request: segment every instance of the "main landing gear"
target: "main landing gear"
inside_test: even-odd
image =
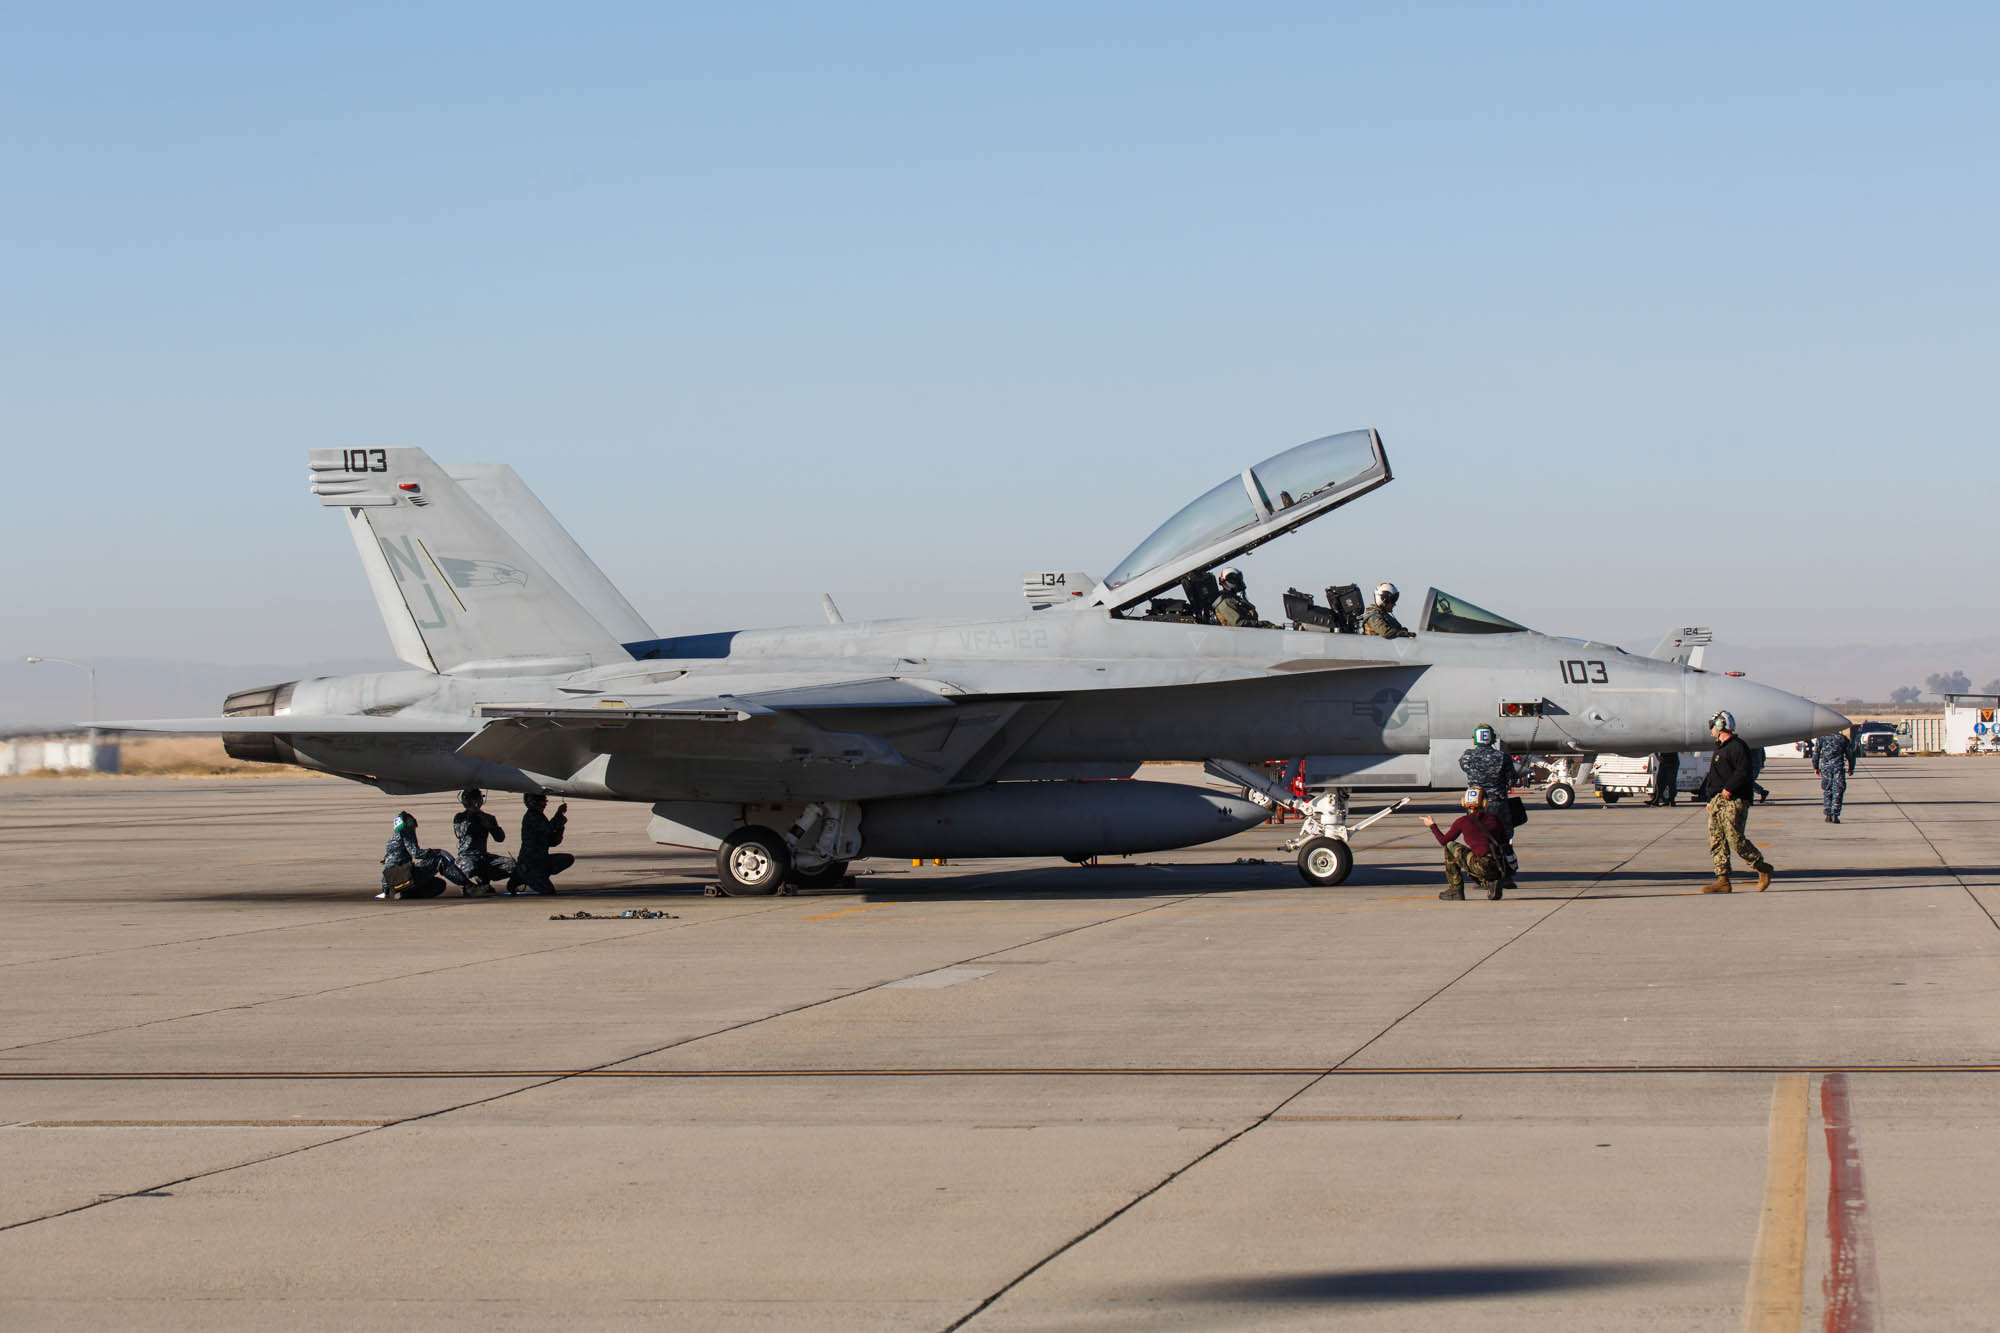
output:
[[[859,809],[855,802],[831,801],[805,804],[794,822],[783,832],[761,825],[746,825],[725,836],[716,854],[717,885],[710,892],[715,896],[746,897],[794,893],[799,888],[817,889],[835,887],[847,877],[850,860],[860,852]]]

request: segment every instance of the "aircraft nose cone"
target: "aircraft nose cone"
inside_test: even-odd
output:
[[[1749,745],[1758,746],[1801,740],[1846,727],[1848,720],[1832,710],[1788,692],[1742,678],[1723,676],[1704,676],[1702,693],[1707,709],[1726,709],[1735,716],[1738,732]]]

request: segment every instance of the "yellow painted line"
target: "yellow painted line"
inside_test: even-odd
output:
[[[1809,1073],[1785,1073],[1775,1079],[1769,1121],[1765,1191],[1751,1269],[1742,1329],[1749,1333],[1797,1333],[1803,1321],[1803,1284],[1807,1230],[1806,1201],[1808,1151]]]
[[[803,921],[823,921],[869,911],[878,910],[893,905],[889,903],[875,903],[802,918]]]

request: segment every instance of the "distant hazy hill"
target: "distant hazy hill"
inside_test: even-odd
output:
[[[1875,701],[1885,700],[1891,691],[1902,686],[1923,687],[1926,676],[1942,672],[1965,671],[1975,689],[2000,675],[2000,636],[1956,641],[1894,645],[1758,646],[1719,641],[1711,647],[1707,663],[1713,668],[1743,670],[1753,679],[1818,699],[1854,697]]]
[[[96,658],[98,717],[130,719],[218,715],[224,698],[235,690],[314,676],[406,669],[402,663],[382,660],[341,660],[310,664],[258,664],[235,666],[175,660]],[[16,659],[0,664],[0,728],[52,727],[85,721],[86,677],[77,669],[53,663],[32,665]]]

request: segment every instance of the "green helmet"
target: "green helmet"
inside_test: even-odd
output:
[[[1493,746],[1497,740],[1497,733],[1492,726],[1485,724],[1479,724],[1474,730],[1472,738],[1475,746]]]

